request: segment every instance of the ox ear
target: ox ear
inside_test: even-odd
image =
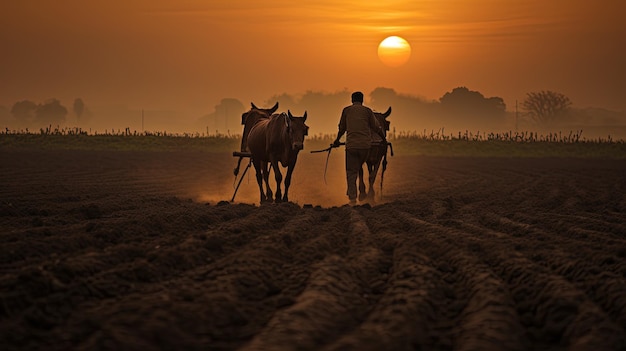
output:
[[[386,118],[391,114],[391,105],[386,112],[382,115],[385,119]]]
[[[274,113],[278,108],[279,104],[278,101],[277,101],[274,106],[270,109],[270,113],[269,113],[270,115]]]
[[[306,121],[307,117],[307,111],[305,110],[303,117],[303,122]]]

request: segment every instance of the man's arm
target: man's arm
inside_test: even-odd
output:
[[[334,146],[339,146],[340,142],[340,138],[345,134],[346,130],[346,117],[345,108],[342,112],[342,113],[338,127],[338,133],[336,138],[334,142],[333,143]]]

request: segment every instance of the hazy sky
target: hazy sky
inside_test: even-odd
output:
[[[465,86],[489,96],[503,96],[510,111],[514,109],[515,99],[522,100],[527,92],[547,89],[565,93],[578,107],[595,106],[626,111],[626,26],[622,17],[626,12],[626,2],[615,0],[409,0],[368,1],[362,0],[88,0],[22,0],[0,2],[0,105],[10,106],[18,100],[29,99],[38,102],[55,96],[70,108],[74,98],[81,97],[89,105],[123,104],[133,108],[166,109],[197,117],[212,111],[222,98],[231,97],[260,104],[271,96],[279,93],[302,94],[308,90],[332,92],[345,89],[369,92],[378,87],[394,88],[398,93],[436,99],[457,86]],[[396,68],[387,67],[377,58],[377,44],[389,34],[405,37],[412,47],[412,55],[407,64]]]

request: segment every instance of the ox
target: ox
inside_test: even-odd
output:
[[[373,137],[373,141],[368,158],[366,162],[366,166],[369,176],[369,188],[368,192],[363,178],[364,174],[362,167],[359,173],[359,200],[363,201],[368,198],[373,201],[375,197],[374,184],[382,160],[383,166],[383,170],[381,176],[381,189],[382,187],[382,175],[386,169],[388,144],[382,142],[377,133],[372,132]],[[390,122],[385,119],[391,114],[391,107],[384,113],[374,112],[374,116],[386,135],[390,128]]]
[[[255,104],[251,102],[251,109],[248,111],[243,113],[241,123],[244,127],[240,149],[241,153],[248,153],[247,142],[248,135],[252,126],[260,119],[268,119],[278,108],[278,102],[276,102],[274,106],[268,109],[258,108]],[[239,156],[238,162],[236,167],[233,172],[234,172],[235,177],[238,175],[240,168],[241,163],[244,156]]]
[[[242,138],[241,147],[241,152],[247,152],[247,138],[251,127],[255,124],[257,120],[263,118],[267,118],[275,113],[278,108],[279,103],[277,101],[274,106],[268,109],[258,108],[255,104],[251,102],[251,107],[250,111],[244,112],[242,115],[242,119],[241,123],[244,127]],[[251,123],[246,123],[249,119]]]
[[[299,151],[304,147],[304,139],[308,132],[308,127],[305,123],[307,116],[307,112],[301,117],[293,116],[288,109],[288,113],[275,114],[268,118],[262,118],[255,121],[247,121],[246,125],[251,124],[247,140],[247,146],[251,154],[252,162],[255,168],[257,181],[259,186],[261,203],[272,201],[272,192],[269,182],[269,175],[268,162],[274,170],[276,183],[275,202],[288,201],[288,193],[292,174],[295,167]],[[282,167],[287,167],[287,172],[284,181],[284,195],[281,191],[282,174],[279,165],[279,161]],[[263,190],[263,181],[265,181],[266,191]]]

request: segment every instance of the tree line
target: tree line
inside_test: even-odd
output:
[[[38,125],[61,124],[65,121],[68,114],[68,110],[58,99],[52,98],[40,103],[36,103],[30,100],[24,100],[14,103],[10,111],[14,118],[22,125]],[[72,106],[72,110],[80,122],[80,120],[85,111],[85,102],[80,98],[76,98]]]
[[[507,112],[504,100],[499,97],[486,97],[480,92],[471,90],[466,87],[457,87],[446,93],[435,102],[396,93],[393,89],[380,87],[373,90],[370,94],[370,102],[381,110],[393,105],[394,116],[404,116],[408,118],[404,126],[396,123],[401,129],[407,129],[411,125],[421,126],[431,122],[436,128],[444,126],[462,126],[464,121],[468,124],[498,127],[498,123],[504,120]],[[349,100],[349,91],[345,90],[337,93],[328,93],[308,91],[297,100],[293,96],[286,94],[274,95],[266,101],[271,104],[280,100],[280,108],[313,112],[314,116],[322,116],[327,119],[322,129],[335,128],[338,112]],[[565,119],[572,103],[568,97],[561,93],[548,91],[528,92],[522,103],[522,113],[539,126],[548,125],[556,121]],[[28,100],[15,102],[9,111],[20,126],[34,126],[63,125],[70,111],[57,99],[53,98],[39,103]],[[236,99],[223,99],[212,114],[201,117],[197,126],[201,129],[208,128],[208,120],[229,119],[236,118],[246,107]],[[80,125],[87,110],[83,98],[75,98],[70,110],[77,118],[76,122]],[[217,128],[222,125],[214,122]]]
[[[461,85],[444,94],[439,99],[433,100],[397,93],[394,89],[381,87],[374,89],[369,95],[368,105],[378,111],[385,111],[388,107],[392,107],[392,126],[405,131],[429,129],[436,130],[444,126],[449,130],[461,130],[479,128],[483,130],[497,130],[510,127],[513,113],[507,110],[507,106],[501,97],[490,97]],[[289,109],[301,112],[307,109],[311,116],[316,116],[309,123],[315,123],[315,130],[335,130],[341,109],[350,102],[350,91],[345,90],[333,93],[329,93],[308,91],[298,98],[288,94],[275,95],[266,100],[264,104],[271,105],[278,101],[281,109]],[[571,103],[565,95],[551,91],[529,92],[521,105],[520,118],[526,121],[526,129],[532,124],[542,127],[556,121],[568,123],[567,116]],[[227,110],[235,110],[233,105]]]

